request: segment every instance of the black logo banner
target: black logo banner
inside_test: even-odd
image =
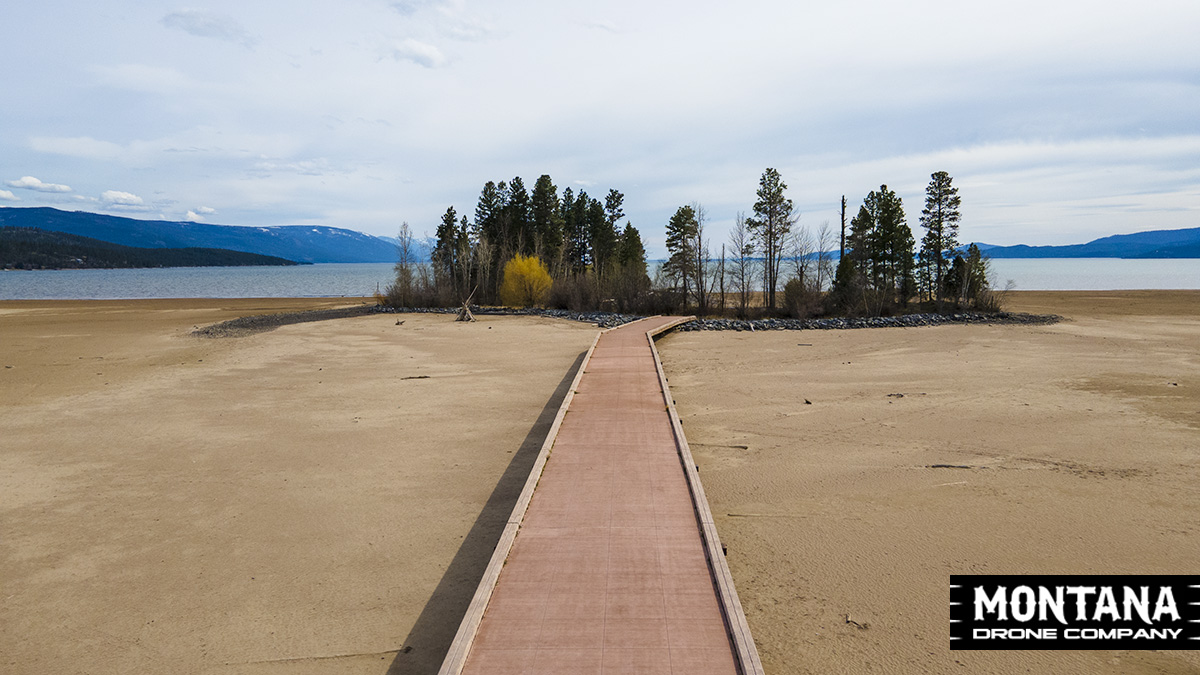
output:
[[[1200,649],[1200,576],[1156,575],[952,575],[950,592],[951,650],[1156,649]]]

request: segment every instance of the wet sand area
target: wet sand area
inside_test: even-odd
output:
[[[665,386],[665,379],[648,335],[679,321],[661,317],[641,321],[601,334],[564,404],[560,427],[550,432],[543,464],[536,467],[510,522],[515,540],[508,550],[503,539],[441,672],[446,673],[716,673],[761,672],[715,534],[707,506]]]

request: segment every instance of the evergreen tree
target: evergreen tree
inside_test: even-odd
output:
[[[901,198],[883,184],[879,190],[869,193],[857,215],[851,222],[851,232],[847,240],[848,256],[860,276],[875,290],[883,293],[888,302],[897,300],[904,304],[915,290],[914,240],[907,224]]]
[[[475,248],[472,239],[473,226],[464,214],[460,220],[456,235],[456,246],[455,257],[456,279],[455,286],[461,299],[469,295],[472,289],[472,281],[477,273],[473,252]]]
[[[585,191],[581,191],[572,201],[565,191],[563,206],[564,214],[564,219],[568,224],[564,226],[567,238],[567,266],[576,274],[582,274],[592,263],[592,252],[590,230],[588,216],[589,206],[593,200],[589,197]]]
[[[603,204],[594,199],[589,199],[586,215],[587,231],[591,247],[592,266],[598,277],[604,278],[616,247],[617,239],[617,234],[609,221]]]
[[[502,196],[496,184],[492,181],[487,181],[481,193],[475,211],[475,226],[480,234],[486,237],[493,242],[500,241],[500,223],[504,204]]]
[[[563,245],[563,220],[556,188],[549,175],[541,175],[536,182],[531,197],[532,228],[536,237],[536,247],[545,261],[556,265]]]
[[[617,263],[622,269],[633,270],[643,276],[647,274],[646,254],[643,242],[637,229],[627,222],[620,237],[617,253]]]
[[[776,168],[767,168],[762,175],[757,193],[757,200],[754,206],[754,217],[745,221],[748,229],[764,259],[764,285],[767,307],[775,308],[776,286],[780,271],[784,243],[793,223],[793,205],[791,200],[786,198],[784,193],[787,188]]]
[[[696,253],[694,249],[697,238],[698,223],[696,213],[691,205],[679,207],[668,223],[666,230],[666,243],[668,258],[663,265],[663,273],[680,285],[685,303],[688,297],[690,289],[696,279]]]
[[[947,271],[948,256],[956,255],[959,245],[957,237],[961,215],[959,210],[961,203],[957,188],[952,185],[952,179],[946,171],[939,171],[931,175],[931,180],[927,187],[925,204],[920,220],[921,225],[926,231],[921,243],[921,252],[923,257],[929,260],[932,273],[933,298],[940,304],[945,296],[945,278]]]
[[[435,244],[431,257],[435,281],[439,286],[447,288],[452,286],[456,277],[456,262],[458,250],[458,221],[455,209],[452,205],[446,211],[437,227]]]
[[[615,256],[618,243],[619,233],[616,224],[624,214],[620,207],[624,197],[616,190],[610,190],[603,204],[599,200],[589,199],[586,212],[587,234],[590,250],[591,264],[598,277],[604,277],[615,263]]]
[[[507,232],[505,208],[507,197],[507,186],[503,181],[498,184],[489,180],[483,187],[475,210],[476,254],[476,263],[480,270],[480,283],[483,290],[480,300],[494,300],[500,283],[499,276],[503,245]]]
[[[529,255],[533,253],[536,238],[532,223],[532,215],[530,198],[521,178],[517,175],[508,184],[508,192],[505,207],[505,212],[508,218],[508,235],[506,242],[511,251]]]
[[[618,310],[624,312],[637,311],[639,303],[651,286],[647,271],[645,249],[638,230],[627,222],[619,237],[615,255],[616,271],[615,277],[608,286],[612,289],[612,297],[616,300]]]
[[[949,267],[946,282],[947,297],[952,298],[959,304],[978,306],[986,297],[990,288],[987,270],[987,262],[976,245],[972,244],[968,247],[965,258],[962,254],[956,255]]]
[[[564,268],[567,273],[574,275],[580,274],[586,269],[589,243],[580,226],[579,214],[576,206],[577,202],[572,189],[569,187],[564,189],[559,208],[564,237],[563,248]],[[586,193],[581,192],[580,200],[586,199]]]
[[[610,227],[615,233],[618,229],[618,223],[624,217],[623,206],[624,195],[620,192],[611,188],[605,199],[605,209],[606,219]]]

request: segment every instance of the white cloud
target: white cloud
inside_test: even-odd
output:
[[[18,180],[11,180],[6,183],[11,187],[33,190],[41,192],[56,193],[62,193],[71,192],[72,190],[69,186],[58,184],[46,183],[32,176],[25,176]]]
[[[115,143],[99,140],[89,137],[35,137],[30,139],[30,147],[35,150],[41,152],[89,159],[110,160],[119,158],[124,152],[123,147]]]
[[[392,48],[392,54],[394,58],[411,62],[426,68],[437,68],[445,65],[447,60],[443,53],[435,46],[410,38],[395,43]]]
[[[132,0],[80,4],[66,21],[29,3],[9,3],[4,16],[22,29],[6,36],[0,53],[35,55],[4,75],[4,92],[21,106],[0,106],[0,156],[11,174],[48,175],[90,195],[84,199],[0,184],[23,199],[8,206],[68,203],[79,209],[107,209],[98,194],[113,185],[139,191],[153,211],[249,225],[312,223],[394,233],[395,221],[408,220],[416,230],[432,230],[448,204],[470,213],[484,181],[551,174],[558,185],[602,196],[611,186],[626,193],[626,212],[648,242],[661,242],[664,223],[679,205],[700,200],[711,212],[714,241],[738,211],[749,209],[763,167],[780,168],[806,224],[838,220],[837,201],[845,193],[853,206],[882,182],[901,192],[914,223],[930,171],[948,169],[964,194],[964,236],[995,243],[1060,243],[1128,229],[1197,226],[1196,213],[1175,210],[1200,203],[1200,159],[1193,111],[1200,109],[1194,64],[1200,63],[1200,44],[1192,34],[1200,19],[1196,0],[1160,0],[1144,6],[1027,0],[946,13],[947,0],[864,0],[820,5],[763,0],[697,4],[687,13],[661,3],[603,0],[589,4],[463,0],[316,0],[303,8],[276,0],[249,3],[169,2],[140,22]],[[222,203],[219,217],[197,206]]]
[[[251,48],[258,41],[232,17],[211,12],[196,10],[181,10],[167,14],[161,21],[164,26],[184,31],[194,36],[218,39]]]
[[[195,209],[191,209],[186,212],[185,219],[191,222],[203,222],[205,216],[210,215],[217,211],[213,208],[201,206]]]
[[[144,206],[144,200],[140,197],[134,194],[127,192],[111,190],[102,193],[100,198],[105,204],[115,207],[139,207]]]
[[[20,198],[16,196],[10,191],[4,190],[0,190],[0,200],[15,201],[20,201]]]
[[[291,154],[298,147],[298,141],[284,134],[262,135],[226,131],[210,127],[196,127],[158,138],[133,140],[125,144],[85,137],[35,137],[30,139],[29,147],[37,151],[77,158],[121,162],[137,165],[143,165],[163,161],[166,156],[176,161],[188,161],[188,155],[202,155],[209,159],[217,157],[242,159],[258,155],[283,156]]]

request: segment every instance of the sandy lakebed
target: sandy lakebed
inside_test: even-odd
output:
[[[378,315],[285,326],[248,337],[203,340],[189,335],[193,327],[240,316],[345,305],[345,299],[283,300],[0,301],[0,670],[13,673],[435,673],[573,372],[597,331],[588,324],[530,317],[486,317],[468,326],[443,315]],[[767,673],[1075,672],[1178,673],[1200,671],[1198,652],[950,652],[947,583],[953,573],[1195,573],[1200,565],[1200,292],[1014,293],[1009,309],[1067,316],[1051,326],[982,325],[840,331],[678,333],[659,341],[662,356]]]
[[[1068,320],[1049,326],[978,325],[844,331],[676,333],[661,340],[659,348],[747,616],[768,673],[1200,673],[1200,651],[951,651],[948,646],[950,574],[1195,574],[1200,571],[1200,292],[1178,292],[1014,293],[1007,309],[1064,315]]]
[[[0,404],[0,587],[0,671],[7,673],[436,673],[581,357],[597,332],[588,324],[536,318],[486,317],[471,325],[436,315],[379,315],[291,325],[247,337],[212,339],[190,337],[193,327],[239,316],[346,304],[340,300],[205,300],[0,303],[0,367]]]

